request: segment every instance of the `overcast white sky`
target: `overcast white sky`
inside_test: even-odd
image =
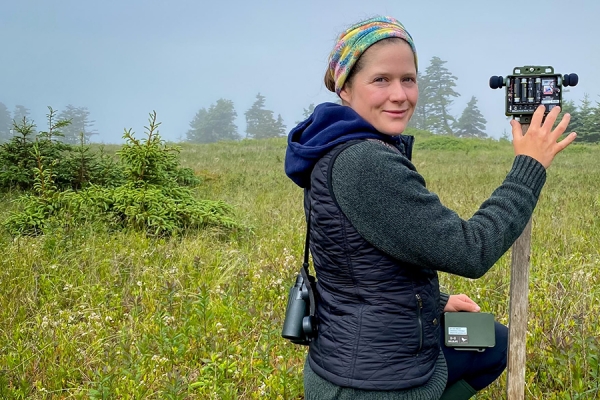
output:
[[[511,74],[514,67],[526,65],[552,65],[559,74],[578,73],[581,83],[563,96],[579,103],[585,92],[596,102],[600,93],[600,0],[540,0],[497,2],[478,0],[344,0],[263,1],[173,0],[0,0],[0,36],[3,42],[0,57],[0,100],[12,111],[17,104],[26,105],[39,128],[45,127],[44,116],[49,105],[60,111],[68,104],[88,108],[99,134],[94,141],[120,142],[124,128],[132,128],[141,135],[149,112],[155,109],[162,124],[161,135],[168,140],[183,138],[195,113],[222,98],[233,100],[238,115],[237,124],[240,135],[246,135],[244,113],[253,103],[258,92],[266,96],[266,108],[282,115],[289,131],[307,105],[336,99],[323,86],[322,80],[328,55],[339,32],[356,21],[378,14],[393,16],[403,22],[415,40],[422,71],[434,55],[448,62],[446,66],[458,78],[456,90],[461,94],[453,106],[453,114],[458,116],[472,95],[477,96],[479,108],[488,122],[488,134],[498,138],[509,126],[504,113],[504,91],[489,89],[489,76]]]

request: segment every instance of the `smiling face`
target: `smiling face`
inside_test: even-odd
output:
[[[356,70],[340,92],[340,96],[344,104],[350,107],[380,132],[392,136],[400,135],[405,129],[415,109],[418,98],[417,74],[414,55],[409,44],[402,40],[384,40],[371,46],[363,53],[359,62],[355,66]]]

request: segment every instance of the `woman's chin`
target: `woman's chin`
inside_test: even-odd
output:
[[[407,123],[403,122],[394,122],[396,123],[386,124],[380,127],[376,127],[379,132],[390,136],[396,136],[402,134],[406,128]]]

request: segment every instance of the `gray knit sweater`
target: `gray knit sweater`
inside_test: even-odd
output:
[[[442,205],[437,195],[427,190],[423,178],[407,158],[379,141],[365,141],[345,149],[337,158],[332,170],[332,182],[333,190],[340,208],[360,234],[369,242],[384,252],[403,262],[471,278],[478,278],[485,274],[509,248],[522,232],[531,216],[545,181],[546,173],[544,167],[536,160],[527,156],[517,156],[507,177],[469,220],[463,220],[453,211]]]
[[[378,141],[365,141],[345,149],[336,159],[331,175],[333,192],[342,211],[361,235],[378,249],[407,264],[451,273],[470,278],[478,278],[485,274],[508,249],[521,233],[532,214],[545,181],[546,173],[544,167],[534,159],[527,156],[517,156],[509,173],[504,181],[481,206],[479,210],[468,220],[463,220],[453,211],[442,205],[438,197],[426,189],[425,182],[408,158]],[[367,400],[412,400],[439,399],[448,374],[442,354],[436,365],[436,370],[430,381],[423,386],[411,389],[388,392],[359,390],[336,386],[318,376],[306,364],[304,374],[306,400],[360,399]],[[444,305],[448,296],[443,296]]]

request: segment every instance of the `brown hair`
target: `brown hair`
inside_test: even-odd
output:
[[[333,73],[332,69],[328,67],[325,73],[324,80],[325,87],[330,91],[335,93],[335,82],[333,77]]]

